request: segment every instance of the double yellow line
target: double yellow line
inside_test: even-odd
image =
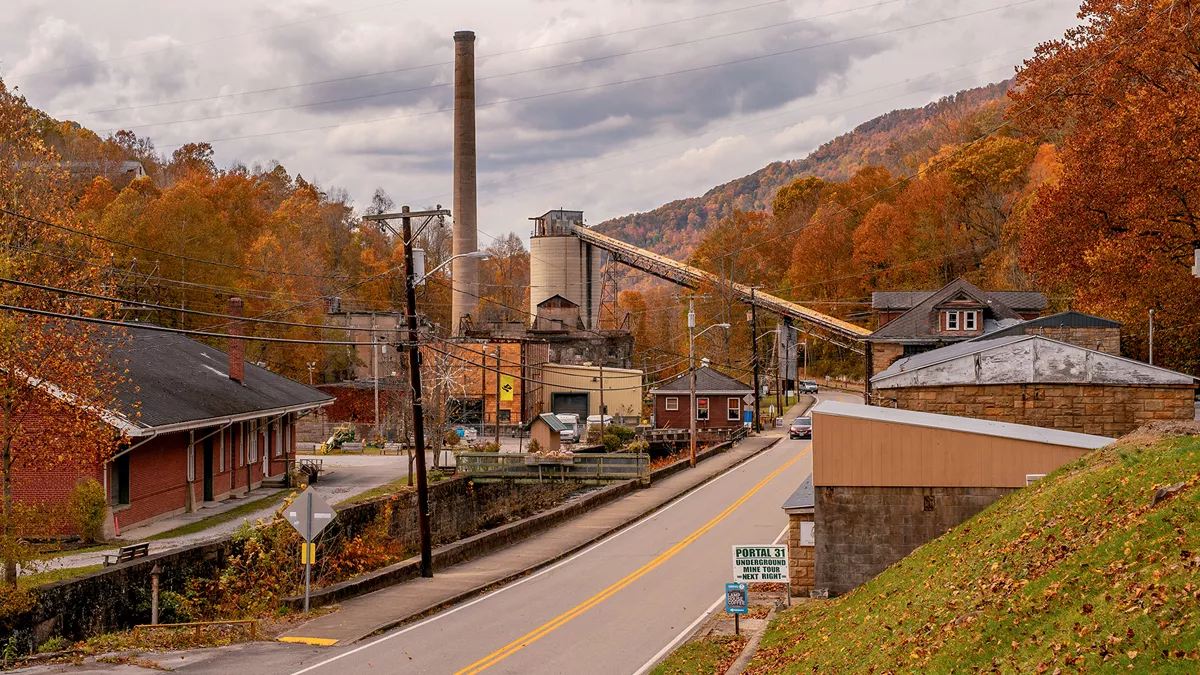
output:
[[[807,448],[760,481],[747,492],[716,516],[694,532],[635,571],[601,591],[587,600],[498,650],[458,671],[453,675],[474,675],[492,666],[542,638],[641,578],[679,553],[725,519],[771,481],[806,454]]]

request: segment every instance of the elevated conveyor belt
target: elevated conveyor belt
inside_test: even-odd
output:
[[[723,282],[717,275],[582,227],[572,227],[574,234],[582,240],[610,253],[616,261],[678,285],[694,289],[705,283],[728,288],[743,302],[751,303],[751,287],[742,284]],[[865,353],[865,338],[871,334],[870,330],[815,311],[803,306],[767,293],[755,292],[753,296],[753,304],[773,313],[800,321],[816,331],[821,337],[860,354]]]

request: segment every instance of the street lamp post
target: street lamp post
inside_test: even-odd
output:
[[[690,418],[689,451],[689,464],[693,469],[696,465],[697,429],[697,417],[698,407],[696,397],[695,359],[694,346],[695,339],[707,331],[718,327],[728,329],[731,325],[727,323],[714,324],[697,333],[695,331],[695,317],[693,300],[689,300],[688,326],[689,332],[689,392]]]

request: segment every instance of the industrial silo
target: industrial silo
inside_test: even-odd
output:
[[[535,219],[530,241],[530,302],[532,315],[531,326],[537,329],[549,329],[546,319],[551,317],[549,310],[543,308],[543,321],[539,321],[539,306],[557,295],[578,307],[578,321],[568,322],[563,320],[562,307],[565,303],[554,301],[553,323],[562,329],[576,329],[580,323],[584,329],[598,330],[602,283],[601,276],[604,252],[573,235],[572,226],[583,227],[583,211],[553,210]]]

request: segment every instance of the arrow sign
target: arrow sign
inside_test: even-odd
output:
[[[336,517],[336,511],[318,494],[314,492],[312,488],[308,488],[295,499],[284,512],[288,522],[299,532],[306,542],[312,542]]]

